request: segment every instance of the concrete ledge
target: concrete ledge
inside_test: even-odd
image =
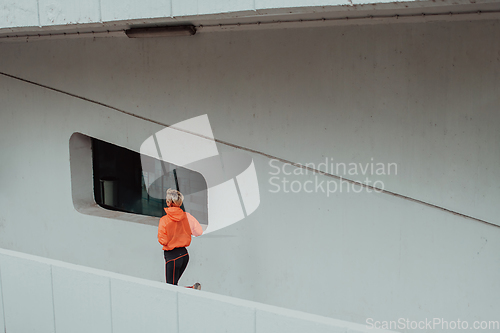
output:
[[[270,308],[266,309],[260,309],[256,310],[256,333],[272,333],[277,332],[298,333],[307,332],[322,333],[333,332],[337,333],[356,332],[361,332],[364,326],[357,324],[340,321],[337,321],[337,325],[332,327],[332,320],[323,317],[310,314],[287,310],[279,308]]]
[[[137,282],[118,279],[111,279],[111,298],[113,303],[112,307],[113,329],[116,332],[143,332],[147,326],[147,332],[153,333],[156,332],[178,332],[178,324],[177,295],[176,291],[142,283],[138,286]]]
[[[43,262],[37,261],[35,257],[28,259],[15,256],[2,251],[0,254],[0,263],[2,291],[5,326],[7,332],[55,332],[53,306],[51,266]]]
[[[33,26],[38,25],[38,13],[37,0],[0,0],[0,28],[11,27]]]
[[[55,317],[55,326],[57,332],[104,332],[112,332],[110,294],[110,287],[109,278],[96,274],[53,265],[52,270],[53,294],[54,310],[57,315]]]
[[[203,332],[268,333],[283,332],[291,333],[308,331],[321,333],[325,332],[372,332],[366,326],[234,298],[170,285],[62,262],[7,250],[0,249],[0,311],[0,324],[4,324],[7,332],[121,332],[176,332],[180,333]],[[390,332],[380,330],[376,332]]]
[[[102,0],[100,1],[102,16],[102,22],[134,19],[141,18],[150,18],[171,17],[171,6],[170,1],[166,1],[150,0],[142,1],[126,0],[118,2],[114,0]]]
[[[62,25],[69,24],[92,23],[101,21],[100,14],[100,2],[97,0],[75,1],[53,0],[38,0],[38,13],[41,26]]]
[[[221,296],[204,292],[203,293],[191,294],[179,293],[179,333],[185,333],[208,332],[229,332],[250,333],[255,332],[255,309],[250,302]]]

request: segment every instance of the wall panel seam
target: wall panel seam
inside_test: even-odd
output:
[[[180,333],[180,320],[179,301],[179,294],[180,293],[176,292],[176,304],[177,320],[177,333]]]
[[[101,0],[98,0],[98,4],[99,16],[99,22],[103,23],[101,22],[103,21],[102,19],[102,4]]]
[[[40,12],[40,6],[39,1],[41,0],[37,0],[37,12],[38,26],[41,27],[42,27],[41,23]]]
[[[51,290],[52,301],[53,317],[54,332],[56,333],[57,329],[56,328],[56,312],[55,305],[54,290],[54,286],[53,269],[53,265],[50,265],[50,272]]]
[[[110,313],[110,332],[112,333],[114,332],[113,317],[113,311],[112,292],[112,285],[111,280],[112,279],[108,278],[109,295]]]
[[[258,308],[254,307],[254,332],[257,333],[257,309]]]

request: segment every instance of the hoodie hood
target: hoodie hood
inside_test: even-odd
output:
[[[184,218],[186,216],[184,211],[181,208],[177,207],[166,207],[168,208],[164,208],[164,209],[166,213],[170,218],[173,222],[178,222]]]

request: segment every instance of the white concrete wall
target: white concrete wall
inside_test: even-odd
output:
[[[200,1],[194,0],[190,1],[172,0],[150,0],[145,2],[104,0],[80,1],[34,0],[15,1],[11,0],[1,0],[0,5],[0,29],[4,28],[34,27],[43,26],[47,27],[72,24],[85,24],[136,19],[164,18],[169,19],[175,17],[191,16],[226,13],[231,12],[244,12],[251,15],[258,9],[331,5],[348,5],[349,1],[321,1],[317,2],[299,1],[276,1],[272,4],[253,0],[227,1]]]
[[[189,38],[134,40],[123,39],[48,41],[0,44],[0,71],[117,107],[169,125],[202,114],[208,114],[216,138],[298,163],[320,163],[327,157],[343,163],[368,163],[372,157],[379,163],[398,163],[398,176],[378,176],[388,190],[499,225],[499,127],[500,35],[498,22],[476,22],[358,26],[202,34]],[[181,283],[188,285],[199,280],[208,291],[360,323],[371,317],[377,320],[437,318],[471,320],[498,320],[500,228],[387,194],[364,193],[271,193],[269,157],[252,153],[259,178],[261,205],[257,211],[241,222],[193,241],[190,249],[191,261]],[[69,138],[75,131],[138,151],[142,141],[162,127],[117,111],[0,75],[0,247],[158,281],[163,281],[163,258],[154,227],[121,220],[79,214],[72,205],[69,161]],[[313,175],[289,177],[302,182],[315,179]],[[219,143],[219,151],[234,150]]]
[[[238,18],[248,21],[249,17],[254,22],[262,20],[268,20],[270,15],[277,19],[279,15],[302,14],[308,15],[318,13],[346,12],[351,11],[354,16],[363,15],[355,12],[371,10],[380,11],[391,9],[390,14],[402,13],[409,8],[423,8],[427,13],[436,12],[447,13],[451,11],[465,11],[474,12],[481,9],[483,11],[498,10],[494,0],[471,1],[463,0],[420,1],[414,0],[398,1],[374,0],[242,0],[235,1],[171,0],[124,1],[106,0],[71,1],[65,0],[0,0],[0,32],[15,31],[31,31],[34,36],[43,28],[45,33],[54,30],[76,29],[91,31],[104,26],[109,27],[100,31],[113,30],[115,23],[138,24],[174,24],[178,22],[190,22],[202,20],[215,20],[217,25],[221,19]]]
[[[177,332],[181,333],[196,332],[239,332],[246,333],[303,332],[308,329],[318,333],[326,332],[351,333],[372,332],[366,326],[338,320],[214,294],[131,277],[0,249],[0,289],[4,291],[0,304],[4,305],[5,311],[0,312],[0,323],[5,332],[36,332],[40,333],[59,332]],[[383,333],[389,330],[376,330]]]

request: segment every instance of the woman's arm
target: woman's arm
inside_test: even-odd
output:
[[[159,222],[158,231],[158,240],[160,244],[166,246],[168,243],[168,241],[166,229],[166,219],[162,218],[161,218]]]
[[[202,235],[203,231],[201,226],[199,222],[196,219],[196,218],[189,213],[186,212],[186,217],[187,215],[188,220],[191,230],[192,235],[197,236],[198,236]]]

